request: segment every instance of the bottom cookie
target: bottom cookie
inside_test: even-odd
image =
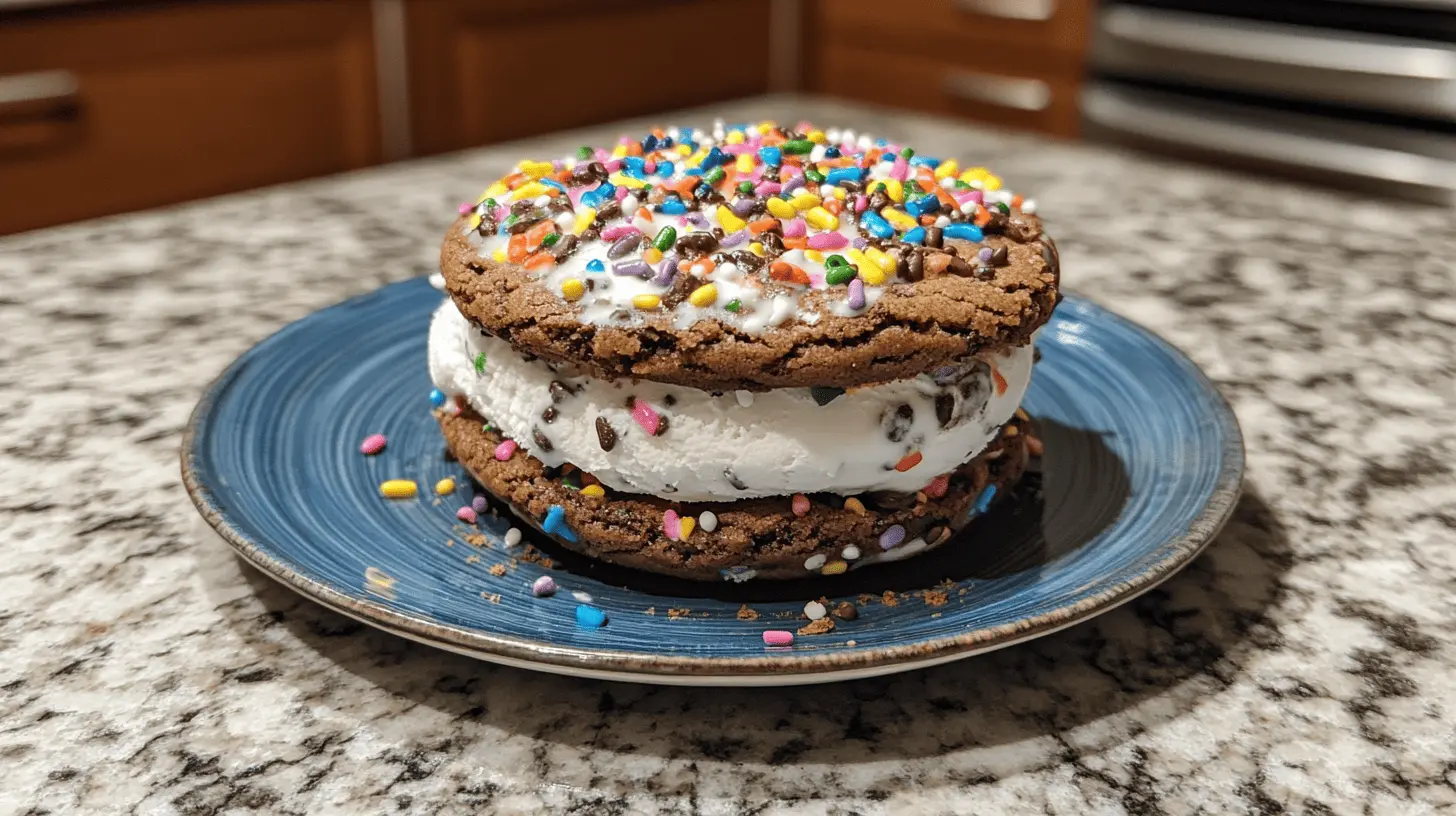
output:
[[[897,560],[940,546],[1012,488],[1026,468],[1029,422],[1020,410],[981,454],[916,494],[871,493],[849,499],[831,494],[750,499],[733,502],[672,502],[661,498],[605,490],[589,476],[569,466],[550,468],[513,445],[502,445],[507,439],[468,410],[460,414],[436,413],[450,451],[487,491],[510,506],[514,513],[569,549],[597,559],[656,573],[697,580],[794,579],[816,574],[832,575],[880,561]]]

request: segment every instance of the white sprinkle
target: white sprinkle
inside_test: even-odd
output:
[[[847,561],[852,561],[857,559],[860,557],[861,553],[858,547],[853,545],[851,545],[844,548],[841,552],[841,557]]]
[[[940,216],[935,219],[934,226],[943,229],[951,224],[950,219],[945,216]]]
[[[966,203],[961,205],[959,209],[962,214],[968,215],[975,211],[977,204],[971,201],[967,201]]]
[[[635,213],[640,206],[640,200],[634,195],[629,194],[621,202],[621,211],[625,213]]]
[[[579,590],[571,591],[571,593],[574,599],[581,603],[590,603],[593,601],[593,597],[588,593]]]
[[[520,544],[522,537],[521,531],[517,528],[512,527],[504,534],[504,542],[507,547],[514,547]]]
[[[951,176],[947,176],[940,180],[940,186],[944,189],[953,189],[957,179]]]
[[[558,228],[564,231],[569,229],[574,225],[575,215],[570,211],[564,211],[555,218],[554,222]]]
[[[804,608],[804,612],[807,617],[812,620],[818,620],[824,618],[827,614],[827,609],[823,604],[817,601],[809,601]]]
[[[542,195],[533,200],[533,204],[538,207],[545,207],[550,203],[551,197],[546,195]]]
[[[840,141],[842,137],[840,129],[832,128],[825,132],[826,139],[829,143],[837,145]]]
[[[716,515],[709,511],[705,511],[699,516],[698,523],[699,528],[705,532],[712,532],[717,529],[718,521]]]
[[[821,553],[808,557],[804,563],[805,570],[814,571],[819,569],[827,562],[827,557]]]
[[[744,408],[752,407],[754,400],[754,396],[752,392],[741,390],[735,391],[735,396],[740,406]]]
[[[1027,199],[1022,201],[1021,210],[1024,214],[1031,215],[1036,214],[1037,206],[1035,200]]]
[[[429,280],[430,285],[437,290],[443,290],[445,286],[445,281],[443,275],[437,272],[430,275]]]

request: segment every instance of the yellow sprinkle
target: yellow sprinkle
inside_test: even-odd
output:
[[[651,265],[655,265],[662,259],[663,253],[653,245],[643,252],[642,257],[643,261]]]
[[[533,198],[546,194],[549,188],[539,182],[531,181],[515,189],[512,195],[512,200],[521,200]]]
[[[472,213],[467,223],[468,225],[468,229],[472,231],[477,229],[481,223],[482,219],[479,213]]]
[[[841,560],[837,560],[825,564],[821,570],[821,575],[836,575],[844,573],[848,567],[847,563]]]
[[[694,518],[690,516],[684,516],[680,521],[680,528],[679,541],[687,541],[691,533],[696,528],[696,522]]]
[[[713,305],[719,296],[715,285],[710,283],[697,288],[690,294],[688,299],[690,304],[696,307],[705,308]]]
[[[885,193],[895,202],[902,202],[904,198],[902,182],[894,179],[887,179],[882,182],[885,186]]]
[[[585,290],[584,284],[580,279],[574,278],[569,278],[561,284],[562,294],[563,298],[569,301],[575,301],[583,297]]]
[[[609,181],[614,185],[626,187],[630,189],[640,189],[649,186],[648,182],[619,173],[614,173],[609,176]]]
[[[749,250],[761,257],[765,255],[764,246],[759,242],[753,242],[749,244]]]
[[[805,258],[812,262],[821,263],[824,261],[824,257],[823,253],[817,250],[804,250]]]
[[[906,213],[896,208],[886,207],[881,212],[882,217],[893,226],[900,230],[908,230],[918,226],[918,222]]]
[[[728,133],[725,138],[725,144],[740,144],[744,142],[745,138],[743,132],[734,130]]]
[[[675,147],[677,153],[681,156],[686,157],[692,155],[692,150],[688,145],[680,144]]]
[[[577,214],[573,227],[573,234],[578,235],[582,234],[591,225],[595,219],[597,214],[597,209],[590,207],[586,207]]]
[[[605,495],[604,489],[600,485],[594,484],[583,486],[580,492],[582,496],[601,497]]]
[[[518,169],[532,179],[538,179],[553,172],[554,168],[551,162],[539,162],[524,160],[518,164]]]
[[[380,486],[381,495],[388,498],[410,498],[416,496],[418,488],[413,480],[396,479],[384,481]]]
[[[845,200],[847,196],[847,192],[842,188],[838,187],[833,187],[833,194],[835,198],[841,200]]]
[[[861,516],[865,515],[866,509],[860,500],[851,496],[844,501],[844,509]]]
[[[937,179],[943,179],[957,174],[959,170],[959,165],[956,160],[951,159],[941,163],[935,170],[933,175]]]
[[[506,248],[502,247],[494,251],[492,255],[493,260],[497,262],[505,262],[507,258]]]
[[[984,179],[985,189],[989,191],[998,191],[1002,186],[1002,181],[1000,177],[988,174]]]
[[[861,250],[853,248],[849,248],[843,252],[854,266],[861,267],[870,262]]]
[[[746,222],[734,214],[731,209],[724,205],[719,205],[716,212],[720,225],[726,233],[730,234],[746,228]]]
[[[790,203],[795,209],[800,211],[809,210],[820,205],[822,201],[819,197],[813,194],[804,192],[798,192],[792,196]]]
[[[888,273],[895,269],[897,263],[895,259],[876,247],[870,247],[865,250],[865,256],[877,266],[882,271]]]
[[[699,165],[709,152],[705,149],[699,149],[699,150],[691,154],[687,160],[686,164],[691,165]]]
[[[752,154],[748,153],[744,153],[737,157],[735,165],[737,170],[741,173],[750,173],[753,171],[755,162]]]
[[[641,294],[633,297],[632,300],[634,307],[645,310],[652,310],[658,308],[661,302],[661,297],[651,294]]]
[[[435,491],[437,495],[446,495],[453,492],[456,486],[455,481],[451,478],[447,477],[438,481],[435,485]]]
[[[617,145],[610,154],[610,157],[616,159],[624,158],[627,154],[627,148],[623,145]]]
[[[758,130],[760,135],[766,135],[773,130],[776,124],[773,120],[765,120],[758,124]]]
[[[828,231],[836,230],[839,226],[839,218],[820,206],[814,206],[805,213],[805,219],[809,224],[817,229]],[[886,212],[891,211],[887,207]]]
[[[498,198],[510,190],[503,182],[497,181],[489,186],[483,193],[481,197],[481,201],[487,198]]]
[[[767,208],[772,215],[778,218],[785,219],[795,217],[797,212],[793,205],[789,202],[777,197],[770,197],[767,201]]]
[[[873,263],[867,263],[858,267],[860,279],[867,285],[878,286],[884,283],[887,278],[886,274]]]
[[[824,132],[820,130],[813,130],[807,134],[806,138],[807,140],[816,144],[823,144],[828,140]]]

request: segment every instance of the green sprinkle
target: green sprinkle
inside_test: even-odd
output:
[[[660,251],[665,253],[673,247],[677,237],[677,233],[674,227],[670,226],[665,226],[659,232],[653,240],[653,246]]]
[[[995,206],[1001,214],[1010,215],[1010,207],[1006,203],[1002,202],[998,202]]]
[[[589,159],[594,155],[594,151],[592,147],[583,145],[577,149],[577,159]]]
[[[752,182],[744,181],[739,184],[738,187],[739,192],[749,194],[754,191],[754,186]]]
[[[842,255],[836,253],[830,255],[825,258],[824,263],[826,267],[831,268],[849,265],[847,259]]]
[[[489,423],[484,423],[482,427],[482,432],[493,432],[495,429],[493,425]]]
[[[477,375],[482,375],[486,362],[486,354],[482,351],[474,358],[474,367]]]
[[[556,244],[560,240],[561,236],[559,233],[553,232],[545,236],[542,240],[541,245],[544,247],[550,247]]]
[[[502,225],[507,227],[514,224],[515,222],[519,220],[519,215],[512,213],[507,217]]]
[[[804,175],[807,180],[816,184],[823,183],[826,179],[825,175],[813,168],[809,168],[804,171]]]
[[[969,183],[962,180],[957,179],[954,184],[954,188],[962,190],[973,189]]]
[[[715,167],[704,176],[704,181],[710,185],[715,185],[720,182],[725,178],[726,174],[722,167]]]
[[[871,194],[877,192],[882,192],[888,189],[886,184],[882,181],[876,181],[865,191]]]
[[[498,202],[493,198],[487,198],[482,203],[487,209],[492,210],[498,206]]]
[[[852,281],[856,275],[856,271],[852,266],[835,266],[827,269],[825,279],[828,284],[832,286],[837,285],[846,285]]]
[[[781,145],[781,152],[792,155],[798,155],[807,154],[811,152],[813,148],[813,143],[805,139],[797,139],[787,141]]]
[[[732,313],[738,313],[741,308],[741,301],[735,298],[724,305],[724,309]]]
[[[914,157],[915,153],[913,149],[907,147],[901,150],[900,155],[902,158],[909,159]]]

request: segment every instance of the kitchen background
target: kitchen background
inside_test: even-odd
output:
[[[433,0],[190,0],[186,2],[47,2],[0,0],[0,235],[691,105],[776,91],[801,91],[935,113],[1068,139],[1106,140],[1450,205],[1456,201],[1456,0],[939,0]]]

